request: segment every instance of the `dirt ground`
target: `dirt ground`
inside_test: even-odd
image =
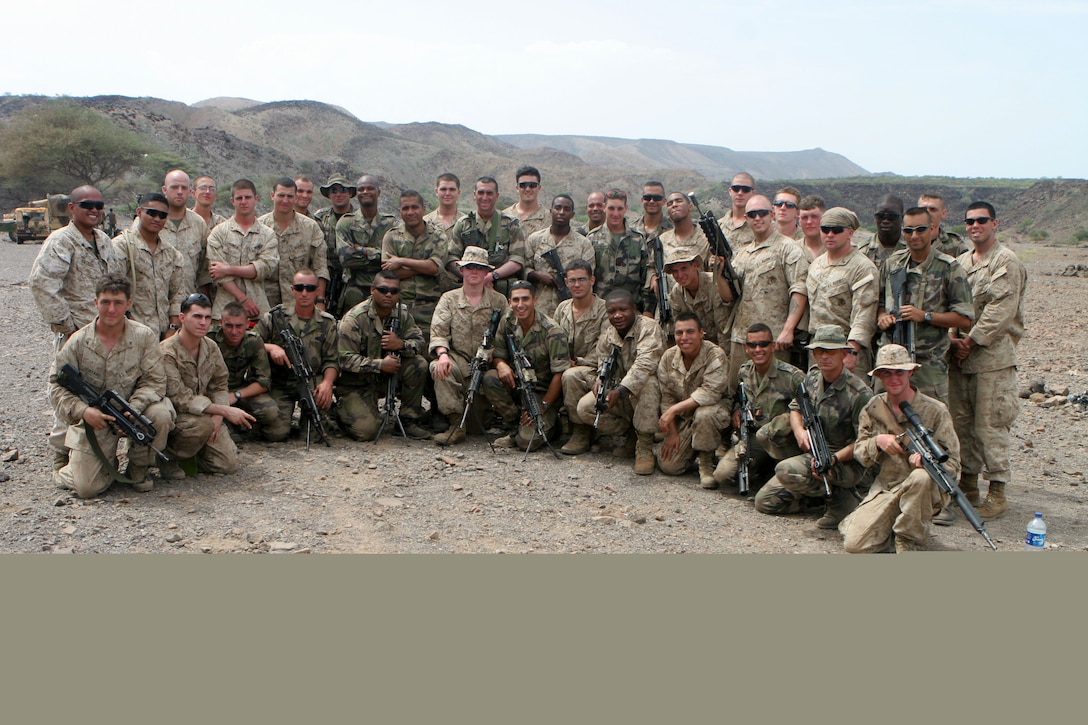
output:
[[[635,476],[629,460],[614,459],[607,452],[555,459],[546,450],[532,453],[524,463],[521,451],[491,451],[482,437],[450,449],[385,435],[376,445],[335,436],[330,447],[293,440],[283,444],[245,443],[241,471],[233,476],[196,475],[179,482],[157,482],[154,490],[143,495],[117,483],[99,499],[81,502],[52,484],[46,437],[52,416],[45,392],[51,342],[25,282],[40,245],[0,243],[0,401],[0,552],[509,553],[742,553],[840,553],[841,536],[814,527],[820,512],[781,518],[757,514],[748,500],[733,492],[701,490],[695,477]],[[1088,507],[1085,503],[1088,426],[1083,409],[1058,396],[1088,391],[1088,276],[1061,276],[1067,266],[1088,263],[1088,248],[1012,244],[1029,269],[1028,332],[1019,349],[1021,387],[1040,380],[1047,392],[1024,401],[1014,429],[1014,479],[1009,485],[1010,512],[986,526],[1000,551],[1022,551],[1025,526],[1035,510],[1043,512],[1049,525],[1048,549],[1088,549]],[[951,528],[934,527],[930,549],[985,551],[985,542],[960,516]]]

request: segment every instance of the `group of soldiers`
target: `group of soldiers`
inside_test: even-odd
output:
[[[55,478],[84,497],[97,495],[117,479],[150,491],[155,464],[163,478],[181,478],[188,469],[229,474],[238,466],[236,439],[286,440],[295,430],[337,428],[355,440],[373,440],[385,430],[448,447],[485,432],[495,445],[530,451],[545,445],[570,456],[585,454],[601,437],[616,437],[613,455],[632,458],[634,473],[681,475],[696,467],[702,488],[751,487],[758,512],[783,515],[823,506],[817,527],[841,529],[848,552],[924,549],[931,525],[954,522],[948,494],[935,485],[904,441],[907,402],[949,455],[943,466],[985,520],[1005,513],[1011,425],[1017,412],[1015,347],[1023,333],[1025,268],[996,238],[997,214],[986,201],[967,206],[967,242],[944,229],[945,202],[927,193],[910,209],[892,195],[877,202],[874,238],[856,246],[857,214],[786,185],[771,196],[757,193],[752,175],[739,172],[729,185],[730,209],[719,219],[698,212],[694,197],[649,180],[642,188],[640,216],[632,213],[624,190],[593,191],[586,200],[587,222],[576,227],[574,198],[560,193],[544,206],[540,171],[527,165],[515,173],[518,202],[499,212],[499,181],[485,176],[474,181],[472,211],[460,210],[461,181],[451,172],[437,177],[433,211],[418,190],[400,193],[398,216],[380,212],[378,179],[334,176],[317,189],[332,205],[310,213],[315,182],[306,176],[278,178],[269,193],[274,211],[257,218],[258,189],[245,178],[232,184],[230,218],[214,213],[215,180],[171,171],[160,192],[142,195],[133,225],[111,240],[95,228],[104,205],[99,190],[80,186],[70,194],[71,224],[46,240],[32,270],[30,288],[57,341],[50,391],[56,414],[52,437]],[[107,416],[58,383],[55,374],[67,362],[95,387],[116,390],[155,424],[154,448],[129,445],[127,473],[116,471],[119,439]],[[819,466],[801,396],[806,394],[817,410],[829,459]],[[989,482],[983,501],[978,477]]]

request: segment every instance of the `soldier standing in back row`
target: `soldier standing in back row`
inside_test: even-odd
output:
[[[526,240],[517,218],[497,211],[498,189],[497,181],[490,177],[480,177],[474,185],[475,211],[469,213],[455,224],[448,236],[448,254],[446,268],[455,276],[463,279],[463,266],[460,262],[465,251],[470,246],[484,249],[491,272],[484,284],[506,297],[511,279],[518,276],[526,263]]]
[[[571,220],[574,214],[574,203],[570,196],[562,194],[555,197],[550,208],[551,226],[529,235],[526,244],[526,279],[534,284],[535,310],[551,317],[560,301],[558,292],[560,271],[542,256],[554,249],[557,253],[564,278],[568,267],[577,260],[594,260],[593,245],[583,236],[571,228]]]
[[[346,311],[363,300],[369,295],[374,276],[381,267],[381,250],[383,237],[398,222],[394,215],[377,211],[380,192],[377,178],[370,175],[362,175],[356,182],[356,193],[359,209],[343,216],[336,224],[337,251],[344,276],[344,290],[339,301],[340,310]]]

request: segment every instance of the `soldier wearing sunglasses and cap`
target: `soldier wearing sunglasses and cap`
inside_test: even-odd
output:
[[[318,222],[324,236],[327,266],[330,280],[324,300],[318,299],[318,305],[324,305],[331,311],[338,312],[337,299],[342,289],[342,269],[337,250],[336,226],[341,218],[352,211],[351,200],[356,194],[356,187],[341,175],[332,175],[325,184],[319,187],[320,193],[331,201],[332,205],[317,210],[313,215],[314,220]]]

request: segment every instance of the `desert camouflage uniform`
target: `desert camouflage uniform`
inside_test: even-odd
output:
[[[406,305],[420,328],[425,341],[429,341],[429,332],[434,309],[441,294],[442,278],[447,257],[447,240],[437,226],[426,224],[424,233],[417,237],[412,236],[401,221],[384,235],[381,247],[381,258],[383,262],[394,256],[419,260],[428,259],[436,264],[439,270],[437,274],[417,274],[400,280],[400,302]],[[426,358],[426,344],[420,352]]]
[[[207,334],[218,346],[228,370],[228,400],[236,407],[256,417],[255,432],[263,433],[269,429],[275,430],[279,407],[267,392],[262,393],[235,401],[232,391],[238,391],[252,383],[256,382],[267,390],[271,389],[271,366],[263,341],[255,331],[248,330],[239,344],[233,348],[228,345],[221,327]]]
[[[731,328],[730,361],[728,378],[730,390],[735,389],[739,367],[748,359],[742,348],[748,329],[753,323],[762,322],[772,329],[772,338],[777,338],[789,314],[793,293],[807,294],[808,263],[804,254],[794,242],[776,231],[772,231],[769,237],[761,243],[752,242],[741,246],[734,245],[733,267],[737,274],[741,293],[741,300],[734,304],[734,317]],[[777,352],[775,356],[787,361],[789,353],[789,350]],[[795,333],[801,329],[800,322]]]
[[[660,236],[666,259],[670,256],[671,252],[679,250],[687,253],[699,255],[703,270],[709,270],[710,247],[708,240],[700,227],[696,223],[693,233],[688,237],[681,240],[677,235],[675,228],[664,231]]]
[[[614,326],[610,324],[605,328],[597,344],[596,356],[598,361],[604,360],[611,352],[613,345],[621,346],[620,357],[612,378],[616,387],[623,385],[631,394],[621,398],[612,409],[601,414],[598,429],[601,435],[622,435],[632,427],[639,433],[656,433],[658,429],[660,395],[657,390],[656,370],[665,349],[664,333],[653,319],[636,314],[634,322],[622,339]],[[592,425],[596,416],[594,394],[589,390],[578,402],[572,422]]]
[[[340,308],[345,311],[369,297],[374,275],[381,269],[381,253],[382,241],[386,233],[399,222],[393,214],[378,213],[369,221],[364,217],[361,210],[357,209],[343,216],[336,224],[337,252],[343,272],[344,292],[340,301]]]
[[[66,338],[98,316],[94,302],[96,284],[107,273],[125,273],[120,260],[114,255],[111,241],[103,232],[94,228],[95,244],[85,239],[74,223],[52,232],[43,244],[33,264],[29,279],[30,288],[43,319],[55,335],[62,335]]]
[[[338,370],[338,339],[337,320],[330,314],[315,308],[313,317],[305,320],[298,317],[293,306],[284,308],[288,326],[301,341],[306,361],[314,375],[311,381],[311,390],[322,382],[325,370],[332,368]],[[278,406],[277,424],[268,428],[265,433],[268,440],[282,441],[288,437],[296,404],[299,400],[296,390],[296,380],[294,372],[288,366],[272,363],[270,395]],[[270,313],[262,314],[255,329],[265,344],[283,345],[283,340],[273,324]],[[326,417],[326,411],[321,411],[322,418]]]
[[[179,251],[186,264],[185,275],[186,288],[190,291],[195,291],[204,285],[212,282],[208,272],[208,262],[206,246],[211,227],[195,212],[187,208],[185,214],[178,225],[168,217],[159,235],[160,240],[168,242]],[[133,228],[138,226],[139,220],[135,219]]]
[[[594,265],[596,281],[594,291],[602,300],[615,289],[623,289],[630,293],[641,310],[652,309],[653,295],[648,285],[649,269],[651,263],[645,235],[631,227],[625,225],[624,232],[612,233],[605,224],[591,231],[588,238],[594,250]]]
[[[714,272],[699,272],[699,287],[694,297],[684,288],[673,280],[668,293],[674,316],[684,311],[692,311],[698,316],[703,326],[705,339],[717,345],[728,341],[733,305],[726,303],[721,297],[716,286]]]
[[[456,224],[467,217],[466,212],[458,211],[453,223],[446,226],[439,214],[437,207],[423,217],[424,221],[431,225],[441,234],[443,241],[448,250],[450,236],[453,228]],[[439,294],[461,286],[461,278],[445,267],[450,258],[447,251],[446,257],[439,262],[440,270],[438,277],[439,281]]]
[[[121,337],[110,351],[102,345],[95,331],[96,318],[76,332],[58,353],[50,373],[49,394],[59,418],[66,424],[64,443],[70,450],[68,464],[58,472],[58,481],[74,490],[80,498],[89,498],[107,489],[112,482],[112,476],[94,452],[87,437],[88,429],[81,421],[84,412],[89,406],[80,398],[55,382],[56,373],[67,363],[76,368],[85,382],[100,391],[113,389],[135,409],[151,420],[156,432],[152,445],[159,450],[163,450],[175,419],[174,409],[166,397],[166,376],[154,331],[137,322],[126,321]],[[108,428],[94,433],[100,448],[113,467],[117,466],[116,448],[120,437]],[[154,465],[155,453],[148,447],[132,442],[128,454],[130,469]]]
[[[276,274],[264,280],[265,291],[270,308],[282,303],[289,304],[293,301],[291,286],[295,274],[301,269],[307,268],[314,271],[315,276],[328,282],[330,278],[325,250],[324,236],[318,223],[296,212],[286,229],[281,231],[275,219],[273,211],[258,218],[258,222],[266,226],[275,234],[277,241],[278,268]]]
[[[185,269],[185,261],[179,251],[160,237],[156,250],[152,251],[138,231],[129,228],[113,239],[113,254],[132,284],[130,315],[134,319],[146,325],[162,337],[168,329],[170,317],[180,315],[180,304],[192,290],[188,286]]]
[[[679,437],[679,447],[672,458],[662,458],[660,444],[656,453],[658,468],[667,475],[679,475],[685,473],[698,453],[716,450],[721,443],[721,429],[729,426],[729,411],[726,398],[726,356],[716,344],[704,340],[700,351],[689,368],[685,368],[682,352],[677,346],[663,352],[656,374],[660,414],[675,404],[691,398],[699,405],[694,411],[677,417],[675,421]]]
[[[871,389],[861,380],[844,367],[839,378],[830,384],[826,383],[819,368],[813,366],[806,375],[806,385],[822,422],[829,452],[833,454],[857,440],[861,412],[873,395]],[[786,514],[800,511],[803,497],[825,498],[825,482],[814,475],[811,468],[811,454],[803,453],[778,462],[774,476],[755,496],[755,507],[759,512],[771,514]],[[856,460],[836,464],[829,473],[831,488],[853,489],[860,483],[866,468]],[[790,411],[800,411],[799,404],[795,398],[789,405]]]
[[[807,278],[809,329],[814,330],[823,325],[837,325],[846,333],[847,339],[861,344],[862,348],[858,357],[857,370],[867,372],[872,368],[871,342],[877,329],[876,322],[879,291],[879,271],[872,262],[856,249],[852,249],[842,258],[832,262],[825,253],[814,260],[810,266]]]
[[[518,219],[521,229],[526,238],[539,231],[549,228],[551,223],[550,216],[550,210],[542,205],[534,212],[523,218],[519,215],[516,203],[501,211],[502,214]]]
[[[938,251],[954,258],[957,258],[966,252],[971,250],[971,246],[967,244],[961,236],[952,232],[947,232],[942,226],[939,230],[939,236],[933,243],[934,248]]]
[[[515,216],[495,213],[488,222],[482,222],[475,212],[469,212],[464,219],[457,222],[448,234],[448,254],[446,262],[460,260],[466,246],[478,246],[488,251],[488,263],[497,268],[509,261],[516,262],[524,267],[527,260],[525,233]],[[510,278],[504,278],[495,285],[495,289],[506,297],[509,292]]]
[[[214,227],[223,222],[227,220],[227,217],[217,212],[213,211],[211,215],[211,219],[207,224],[210,232]]]
[[[217,261],[236,266],[254,265],[257,277],[250,279],[231,277],[220,278],[217,282],[217,291],[213,303],[212,318],[218,321],[226,304],[233,299],[233,295],[222,290],[222,284],[229,280],[235,282],[241,289],[258,307],[262,314],[271,309],[265,293],[265,281],[276,277],[279,260],[275,232],[257,221],[244,233],[233,216],[224,223],[217,226],[208,237],[207,250],[207,263]]]
[[[388,392],[388,377],[379,370],[385,355],[381,347],[383,333],[389,320],[379,318],[371,298],[357,305],[345,314],[339,323],[338,350],[340,374],[337,380],[338,419],[348,434],[357,440],[368,441],[375,438],[381,425],[381,415],[377,401]],[[405,344],[400,352],[401,366],[398,374],[402,421],[406,426],[419,421],[424,416],[421,403],[427,372],[426,348],[422,331],[405,305],[399,303],[389,317],[396,315],[400,326],[398,335]]]
[[[482,342],[494,308],[503,311],[508,309],[508,301],[501,293],[485,287],[479,305],[470,303],[462,288],[454,289],[442,295],[435,309],[431,325],[431,337],[429,348],[431,358],[430,369],[440,412],[453,420],[459,421],[464,411],[464,399],[466,394],[470,364]],[[452,366],[451,372],[444,381],[434,376],[434,369],[437,362],[434,350],[440,346],[448,350]]]
[[[543,271],[557,277],[558,273],[541,255],[554,248],[558,250],[559,257],[564,270],[568,270],[571,264],[578,260],[583,260],[593,265],[595,261],[593,245],[582,235],[572,230],[557,241],[551,233],[549,226],[528,236],[526,243],[526,260],[525,271],[526,275],[530,270]],[[537,312],[552,316],[559,302],[557,287],[539,283],[534,283],[535,308]]]
[[[718,222],[729,243],[734,252],[754,241],[755,237],[746,216],[740,224],[735,224],[733,219],[732,210],[731,208],[723,217],[719,218]]]
[[[750,479],[753,490],[762,484],[762,477],[756,472],[768,465],[771,460],[782,460],[802,453],[796,442],[789,421],[789,406],[804,378],[804,372],[787,363],[774,358],[765,376],[760,376],[751,359],[744,363],[739,370],[739,382],[744,384],[754,415],[756,428],[749,437],[750,455]],[[743,454],[737,445],[730,449],[720,460],[714,473],[714,479],[720,483],[734,483],[739,467],[738,456]],[[731,413],[740,409],[739,392],[731,400]]]
[[[1011,427],[1019,408],[1016,386],[1016,346],[1024,334],[1024,314],[1027,279],[1026,269],[1013,252],[997,242],[976,264],[971,251],[958,258],[973,291],[974,323],[968,334],[978,345],[963,362],[961,367],[952,366],[949,378],[950,406],[962,450],[964,474],[985,474],[986,480],[1008,482],[1011,474],[1010,451]]]
[[[909,249],[898,252],[889,257],[881,273],[881,289],[880,308],[886,310],[894,307],[890,275],[905,265],[908,269],[904,298],[914,306],[928,312],[937,313],[951,311],[965,315],[970,320],[974,319],[971,288],[963,269],[957,261],[932,249],[927,259],[918,265],[912,266]],[[914,322],[915,361],[922,366],[913,374],[912,383],[921,391],[944,402],[948,400],[948,355],[950,346],[947,328],[923,322]],[[891,342],[891,328],[885,331],[883,345]]]
[[[598,341],[610,326],[606,312],[606,305],[603,299],[594,296],[592,306],[576,321],[573,314],[573,300],[566,300],[560,303],[553,319],[563,330],[567,336],[571,365],[563,374],[563,403],[569,416],[575,416],[578,402],[583,395],[591,389],[600,361],[596,358]]]
[[[905,539],[918,548],[925,548],[929,535],[931,521],[935,513],[950,503],[950,497],[939,488],[924,469],[911,467],[907,455],[892,456],[878,448],[876,437],[881,434],[901,434],[909,425],[903,415],[896,415],[888,404],[886,392],[873,397],[865,407],[860,418],[858,438],[854,450],[855,457],[863,466],[878,466],[879,470],[866,496],[855,510],[841,522],[839,527],[844,536],[844,548],[849,553],[876,553],[887,551],[892,537]],[[950,456],[943,466],[953,481],[958,479],[960,471],[960,449],[951,416],[944,404],[918,392],[911,404],[938,443]]]
[[[203,412],[211,404],[230,405],[227,386],[228,370],[216,342],[206,337],[200,339],[198,353],[195,360],[184,346],[179,335],[175,335],[159,343],[166,372],[166,393],[177,413],[174,429],[169,436],[165,453],[175,464],[196,455],[199,471],[207,473],[233,473],[238,467],[238,449],[226,429],[220,429],[214,441],[210,439],[214,430],[213,416]]]

